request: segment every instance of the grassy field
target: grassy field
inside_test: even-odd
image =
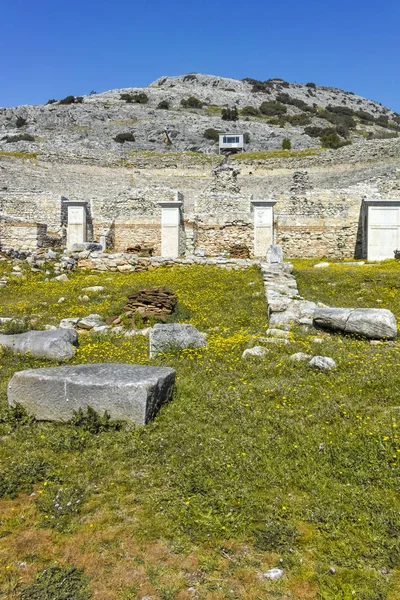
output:
[[[83,316],[96,311],[105,317],[123,306],[126,294],[144,286],[164,285],[178,294],[181,318],[209,334],[209,349],[171,354],[149,361],[146,339],[82,334],[74,362],[118,361],[173,366],[178,373],[174,400],[163,407],[154,422],[143,428],[119,427],[102,419],[77,419],[75,424],[38,423],[6,407],[6,386],[14,371],[52,363],[2,353],[0,375],[0,598],[30,600],[62,599],[131,600],[220,600],[225,599],[394,600],[400,598],[400,510],[399,487],[400,441],[398,436],[400,396],[399,381],[400,351],[389,344],[374,346],[364,340],[319,334],[292,332],[290,346],[271,346],[266,359],[240,359],[245,348],[256,344],[267,328],[266,305],[259,271],[228,272],[212,267],[187,267],[134,274],[73,272],[66,283],[45,280],[42,273],[10,278],[8,287],[0,289],[1,315],[32,316],[39,327],[69,316]],[[337,306],[383,306],[400,315],[400,269],[394,261],[376,267],[347,267],[338,265],[320,271],[304,260],[295,263],[301,295]],[[299,351],[330,356],[339,363],[335,372],[315,372],[305,363],[289,362],[289,355]],[[85,286],[104,285],[104,293],[91,295],[89,303],[77,301]],[[274,566],[284,569],[284,575],[276,582],[262,576]],[[10,267],[0,262],[0,278]]]

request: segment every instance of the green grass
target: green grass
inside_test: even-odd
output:
[[[367,341],[321,334],[322,344],[315,344],[312,334],[294,331],[289,347],[272,346],[266,359],[241,360],[242,351],[266,331],[266,308],[261,276],[255,269],[239,272],[196,266],[131,274],[72,273],[68,283],[44,282],[44,275],[26,272],[26,280],[14,280],[0,292],[3,314],[18,316],[40,314],[39,322],[97,312],[105,316],[123,304],[125,294],[144,286],[165,285],[175,292],[194,326],[208,333],[209,349],[186,351],[148,360],[147,340],[84,334],[74,362],[118,361],[172,366],[178,371],[175,397],[146,428],[100,429],[91,434],[81,418],[74,425],[33,422],[22,415],[6,410],[6,386],[14,371],[50,363],[5,352],[1,360],[0,479],[9,483],[0,502],[0,597],[17,599],[19,591],[33,582],[37,573],[54,563],[63,568],[83,568],[94,598],[102,600],[143,598],[188,600],[194,596],[202,600],[239,599],[381,600],[399,598],[400,524],[399,474],[400,443],[398,435],[400,395],[398,381],[400,350],[389,345],[373,346]],[[313,269],[311,262],[295,261],[301,295],[338,305],[354,305],[363,284],[367,285],[364,305],[369,305],[374,295],[399,315],[399,265],[393,261],[374,267],[335,266],[325,270]],[[289,354],[300,351],[331,356],[338,362],[337,370],[327,373],[312,371],[307,364],[288,361]],[[76,299],[84,286],[103,285],[106,290],[81,306]],[[66,503],[81,498],[79,510],[60,515],[53,509],[56,495]],[[274,566],[283,566],[286,575],[275,583],[260,576]],[[1,276],[11,270],[0,263]],[[64,304],[56,303],[59,296],[67,298]]]
[[[306,148],[308,149],[296,150],[283,150],[281,149],[264,151],[244,152],[245,153],[236,154],[231,157],[232,159],[241,161],[244,160],[263,160],[275,158],[297,158],[311,156],[316,156],[321,153],[321,148]]]

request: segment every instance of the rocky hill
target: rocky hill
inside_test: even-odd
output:
[[[190,151],[211,154],[219,152],[215,138],[218,132],[245,132],[248,151],[280,149],[284,138],[289,138],[293,149],[319,147],[324,135],[336,134],[338,142],[363,142],[367,139],[383,139],[397,137],[400,130],[400,115],[378,103],[338,89],[317,86],[313,83],[291,84],[279,79],[260,81],[248,79],[242,81],[203,74],[189,74],[181,76],[160,78],[145,88],[127,88],[79,97],[71,96],[61,100],[51,100],[44,105],[0,109],[0,153],[21,152],[36,153],[55,159],[90,159],[103,164],[131,157],[139,152],[178,153]],[[235,119],[225,121],[226,108]]]

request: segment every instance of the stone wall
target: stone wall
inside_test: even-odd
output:
[[[46,246],[47,230],[47,226],[41,223],[25,221],[16,217],[11,217],[0,215],[0,246],[7,248],[22,248],[30,250]]]

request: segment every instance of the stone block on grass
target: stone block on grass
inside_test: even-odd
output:
[[[317,308],[314,313],[314,326],[326,329],[336,330],[351,334],[357,335],[371,339],[394,339],[397,335],[397,328],[396,319],[392,312],[386,309],[364,308]]]
[[[102,415],[106,410],[112,419],[123,420],[140,425],[144,425],[153,418],[163,403],[171,399],[175,381],[175,370],[171,368],[115,363],[100,363],[25,370],[15,373],[8,386],[8,402],[11,407],[20,404],[38,420],[66,422],[72,418],[74,411],[85,410],[89,406]]]
[[[0,344],[9,348],[14,352],[23,354],[28,353],[35,357],[61,361],[68,360],[74,356],[78,339],[77,333],[71,329],[54,329],[45,331],[34,331],[34,330],[19,334],[0,335]]]
[[[159,354],[165,353],[177,350],[206,347],[207,345],[206,338],[206,334],[199,332],[192,324],[182,324],[175,323],[171,324],[157,324],[150,330],[150,359]]]

